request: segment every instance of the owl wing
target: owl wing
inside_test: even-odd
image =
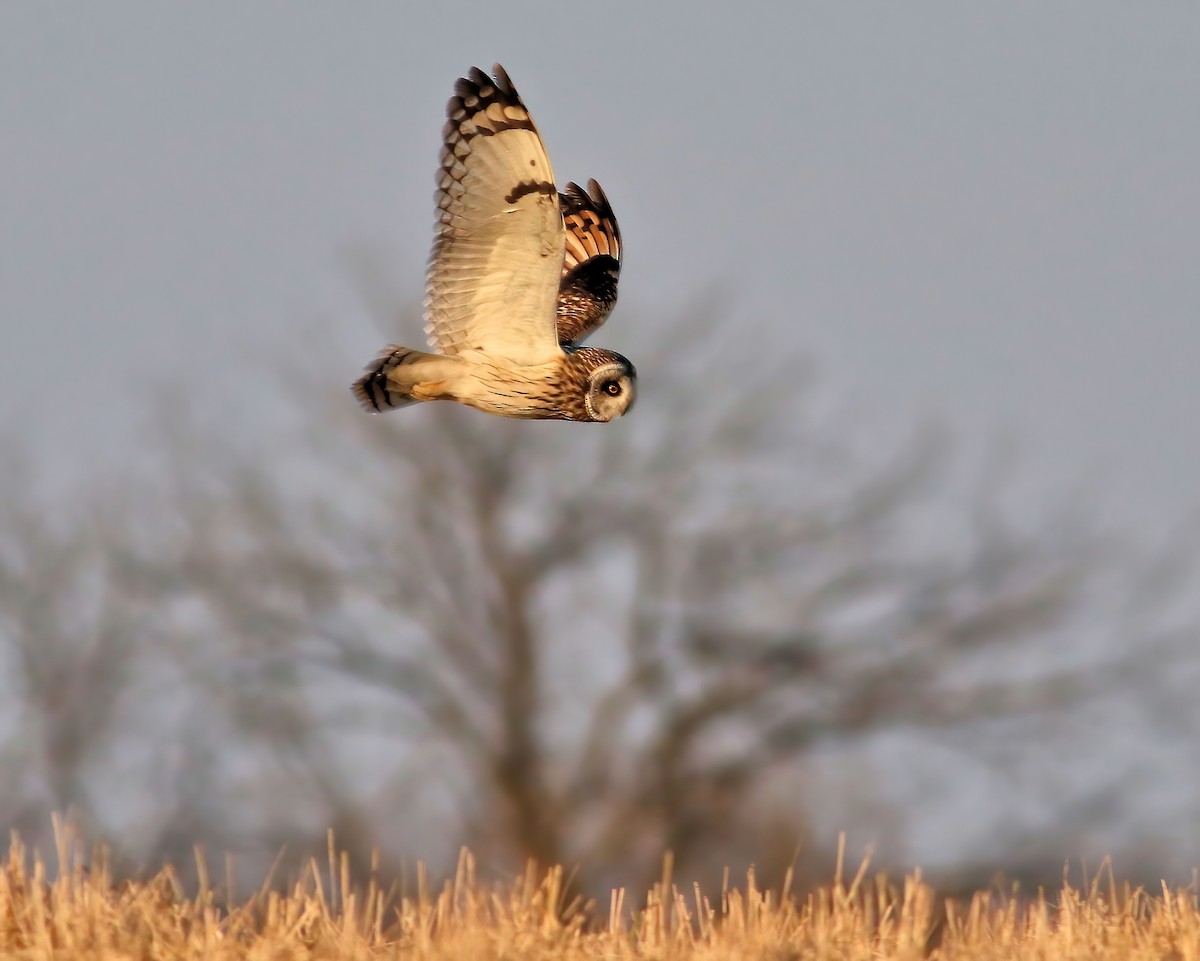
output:
[[[448,103],[435,199],[439,213],[435,240],[426,272],[425,327],[432,348],[450,356],[474,349],[532,366],[562,355],[554,322],[564,248],[564,228],[550,162],[531,118],[502,66],[494,65],[495,81],[475,67],[457,83]]]
[[[559,197],[565,229],[565,254],[560,283],[556,319],[558,339],[563,345],[580,343],[603,324],[616,303],[618,281],[622,255],[619,227],[606,195],[596,180],[589,180],[587,191],[571,182]]]

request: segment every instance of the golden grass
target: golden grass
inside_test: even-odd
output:
[[[314,864],[286,894],[265,889],[233,909],[220,909],[203,874],[199,894],[187,898],[170,868],[149,882],[113,885],[102,864],[86,873],[62,842],[56,878],[14,838],[0,876],[0,958],[48,958],[323,959],[554,959],[558,961],[659,958],[721,961],[815,959],[1108,959],[1200,961],[1200,911],[1195,890],[1149,892],[1097,880],[1085,892],[1066,887],[1052,899],[1040,897],[1024,901],[982,893],[961,907],[941,901],[915,874],[897,888],[860,870],[857,876],[798,899],[757,889],[752,874],[740,888],[719,892],[712,902],[699,890],[680,890],[666,879],[637,902],[625,892],[614,892],[607,919],[563,903],[564,875],[558,868],[539,876],[532,871],[508,885],[486,886],[476,881],[470,855],[463,854],[456,878],[434,892],[422,880],[414,897],[392,899],[374,886],[355,892],[348,883],[344,859],[331,858],[328,870]]]

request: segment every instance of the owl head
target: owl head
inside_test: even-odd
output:
[[[598,422],[607,422],[626,413],[633,407],[636,397],[637,374],[633,364],[623,356],[613,351],[595,351],[603,355],[589,372],[584,390],[584,406],[591,420]],[[585,352],[596,348],[583,348]]]

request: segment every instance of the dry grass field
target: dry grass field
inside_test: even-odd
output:
[[[712,896],[665,882],[647,893],[615,892],[608,907],[564,904],[564,874],[558,869],[495,887],[477,883],[471,858],[463,855],[456,878],[434,891],[422,880],[411,897],[392,895],[373,887],[352,891],[341,860],[312,866],[286,894],[264,889],[235,907],[224,909],[203,877],[199,893],[187,897],[169,868],[147,883],[112,884],[102,863],[85,872],[68,851],[59,850],[60,869],[51,869],[14,838],[0,877],[0,958],[25,959],[351,959],[383,958],[589,961],[593,959],[835,959],[1156,959],[1160,961],[1200,961],[1200,914],[1196,889],[1148,892],[1120,885],[1107,873],[1083,891],[1067,888],[1048,896],[1020,899],[981,893],[968,903],[947,903],[914,875],[896,888],[866,872],[803,897],[757,889],[753,877]]]

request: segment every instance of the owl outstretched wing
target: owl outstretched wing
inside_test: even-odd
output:
[[[559,291],[556,319],[558,339],[564,345],[580,343],[604,323],[616,303],[621,257],[620,231],[610,204],[600,185],[594,180],[589,180],[587,192],[576,183],[569,183],[559,197],[565,229],[565,254]]]
[[[431,347],[450,356],[474,349],[530,366],[561,356],[555,321],[564,246],[564,226],[550,162],[532,120],[506,72],[498,64],[493,67],[494,81],[476,67],[456,83],[454,96],[448,102],[435,198],[438,210],[436,236],[426,274],[425,321]]]

